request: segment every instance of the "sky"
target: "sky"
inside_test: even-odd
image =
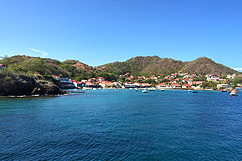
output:
[[[136,56],[158,56],[162,58],[170,58],[183,61],[191,61],[204,56],[209,58],[216,62],[232,68],[242,68],[242,0],[0,0],[0,56],[4,56],[25,55],[46,58],[56,59],[62,61],[69,59],[77,60],[91,66],[97,66],[116,61],[125,61]]]

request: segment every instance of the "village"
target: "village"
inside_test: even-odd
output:
[[[184,89],[207,90],[219,90],[230,89],[230,83],[236,76],[235,74],[227,75],[225,79],[225,77],[221,78],[215,74],[206,74],[205,76],[201,75],[184,73],[175,73],[168,75],[158,74],[160,75],[151,75],[150,77],[140,76],[136,77],[128,73],[118,76],[125,81],[108,81],[104,79],[106,78],[101,77],[95,78],[91,78],[87,80],[78,81],[67,78],[60,78],[56,75],[52,75],[52,77],[60,81],[62,88],[81,88],[85,89],[100,88],[145,88],[154,87],[158,89],[166,88],[169,89]],[[205,86],[210,82],[211,86]],[[241,87],[241,84],[237,84],[237,87]]]
[[[240,89],[242,85],[239,83],[234,83],[233,80],[238,76],[235,74],[229,74],[226,76],[221,77],[215,74],[208,74],[204,75],[198,74],[193,73],[193,74],[178,72],[180,73],[173,73],[168,75],[162,74],[148,76],[135,76],[129,73],[123,75],[119,75],[119,78],[115,80],[106,80],[104,77],[90,78],[86,80],[77,81],[72,79],[66,78],[62,78],[56,75],[52,75],[52,77],[60,82],[60,87],[63,89],[68,89],[79,88],[83,89],[112,88],[145,88],[168,89],[185,89],[192,90],[190,89],[197,90],[223,90],[230,91],[236,87]],[[6,68],[4,64],[0,64],[0,68]]]

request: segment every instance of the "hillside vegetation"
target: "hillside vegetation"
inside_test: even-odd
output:
[[[6,66],[6,70],[11,73],[17,75],[30,75],[39,74],[47,77],[51,75],[56,75],[60,77],[65,77],[73,79],[79,80],[102,76],[107,80],[117,80],[119,76],[124,74],[128,72],[129,73],[135,76],[142,75],[147,76],[159,74],[168,74],[182,72],[194,73],[199,74],[216,74],[222,76],[229,74],[241,74],[241,73],[225,66],[217,63],[205,57],[201,57],[193,61],[189,62],[184,62],[177,60],[165,58],[161,58],[157,56],[150,56],[144,57],[140,56],[132,58],[124,62],[117,62],[111,63],[96,67],[92,67],[80,62],[77,60],[68,60],[61,62],[57,60],[51,59],[18,55],[19,56],[6,57],[0,60],[0,64],[4,64]]]
[[[6,57],[1,60],[0,59],[0,64],[4,64],[6,66],[5,73],[8,72],[15,75],[25,75],[30,76],[35,74],[39,74],[45,77],[48,77],[52,75],[56,75],[60,77],[62,77],[79,80],[91,78],[101,76],[108,80],[113,80],[117,79],[117,75],[116,75],[102,71],[82,63],[76,60],[67,60],[63,62],[58,61],[58,60],[43,58],[26,56],[24,55],[17,55],[19,56],[7,57]],[[0,72],[1,74],[1,69]]]
[[[35,74],[48,75],[56,75],[62,77],[74,78],[79,76],[80,75],[87,75],[87,71],[90,71],[91,69],[90,67],[86,65],[85,69],[75,67],[71,62],[72,61],[61,62],[57,60],[51,59],[42,58],[25,56],[23,55],[18,55],[20,56],[7,57],[1,60],[0,61],[1,64],[4,64],[9,72],[17,74],[24,74],[31,75]]]
[[[112,72],[118,74],[123,74],[126,72],[128,72],[134,75],[142,75],[161,74],[166,74],[182,72],[183,73],[188,72],[186,73],[206,74],[210,73],[211,74],[216,74],[221,76],[225,76],[228,74],[241,74],[241,73],[223,65],[215,62],[210,59],[205,57],[201,57],[193,61],[189,62],[184,62],[177,60],[165,58],[161,58],[157,56],[152,56],[144,57],[138,56],[140,57],[135,57],[128,60],[124,62],[116,62],[107,64],[97,67],[100,70],[107,72]]]
[[[193,61],[185,63],[185,66],[180,69],[183,72],[193,73],[206,74],[210,73],[211,74],[216,74],[220,76],[225,76],[229,74],[239,74],[240,72],[234,70],[221,64],[219,64],[213,61],[212,60],[205,57],[201,57]]]

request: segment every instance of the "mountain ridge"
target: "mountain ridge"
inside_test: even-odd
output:
[[[46,58],[33,57],[22,55],[18,55],[16,56],[10,57],[0,60],[0,64],[5,64],[6,66],[14,71],[18,70],[24,72],[28,72],[37,73],[45,75],[57,75],[61,77],[69,77],[74,79],[78,77],[80,78],[78,79],[92,77],[103,75],[100,73],[112,74],[117,76],[127,73],[138,76],[139,75],[154,75],[159,74],[184,73],[209,74],[216,74],[221,76],[225,76],[229,74],[242,74],[242,73],[218,63],[206,57],[200,57],[192,61],[183,62],[180,60],[176,60],[169,58],[161,58],[157,56],[139,56],[133,57],[125,61],[121,62],[115,62],[102,65],[97,67],[93,67],[83,63],[78,60],[70,60],[68,59],[62,62],[58,60]]]
[[[175,73],[181,72],[185,73],[186,72],[190,73],[205,74],[215,74],[223,76],[225,76],[228,74],[240,74],[242,73],[235,70],[218,63],[206,57],[200,57],[192,61],[189,61],[183,62],[179,60],[175,60],[170,58],[161,58],[157,56],[149,56],[145,57],[139,56],[131,58],[124,62],[117,62],[105,64],[97,67],[99,69],[103,71],[110,72],[114,71],[118,73],[118,74],[126,72],[129,72],[135,74],[137,73],[142,74],[144,73],[149,74],[161,74],[159,73],[167,74],[177,72]],[[140,63],[141,59],[143,62]]]

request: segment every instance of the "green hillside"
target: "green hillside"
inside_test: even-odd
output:
[[[172,59],[165,58],[161,58],[157,56],[152,56],[142,57],[138,56],[140,57],[135,57],[128,60],[124,62],[116,62],[107,64],[97,67],[99,69],[103,71],[116,73],[117,74],[123,74],[127,72],[128,72],[134,75],[143,75],[160,74],[160,73],[164,74],[168,74],[173,73],[182,72],[202,74],[216,74],[222,76],[235,73],[236,74],[241,74],[241,73],[225,66],[214,62],[214,61],[205,57],[201,57],[193,61],[189,62],[184,62]]]
[[[8,68],[4,69],[10,72],[16,74],[14,75],[21,74],[29,75],[38,74],[45,76],[56,75],[60,77],[67,77],[73,79],[79,80],[102,76],[107,80],[117,80],[119,76],[124,74],[128,72],[134,76],[143,75],[147,76],[159,74],[168,74],[180,72],[186,73],[209,74],[216,74],[222,76],[229,74],[241,74],[241,73],[225,66],[217,63],[205,57],[201,57],[193,61],[189,62],[184,62],[177,60],[165,58],[161,58],[157,56],[153,56],[141,57],[143,56],[134,57],[124,62],[117,62],[111,63],[96,67],[92,67],[82,63],[77,60],[68,60],[61,62],[57,60],[51,59],[18,55],[19,56],[6,57],[0,60],[0,64],[3,64]]]
[[[82,63],[76,60],[67,60],[63,62],[58,61],[58,60],[43,58],[26,56],[24,55],[17,55],[19,56],[7,57],[6,57],[1,60],[0,59],[0,64],[4,64],[7,68],[3,70],[15,75],[26,75],[30,76],[35,74],[39,74],[43,76],[48,77],[52,75],[56,75],[60,77],[65,77],[78,80],[86,79],[94,77],[102,76],[108,80],[117,79],[117,76],[109,73],[103,72],[92,67]],[[0,72],[4,72],[2,71],[0,70]]]
[[[57,60],[34,57],[25,56],[23,55],[18,55],[20,56],[7,57],[1,60],[0,59],[0,63],[5,65],[6,66],[8,71],[12,73],[19,74],[33,75],[33,74],[50,75],[56,75],[62,77],[76,78],[80,75],[87,75],[86,71],[77,68],[67,63],[64,63]]]

